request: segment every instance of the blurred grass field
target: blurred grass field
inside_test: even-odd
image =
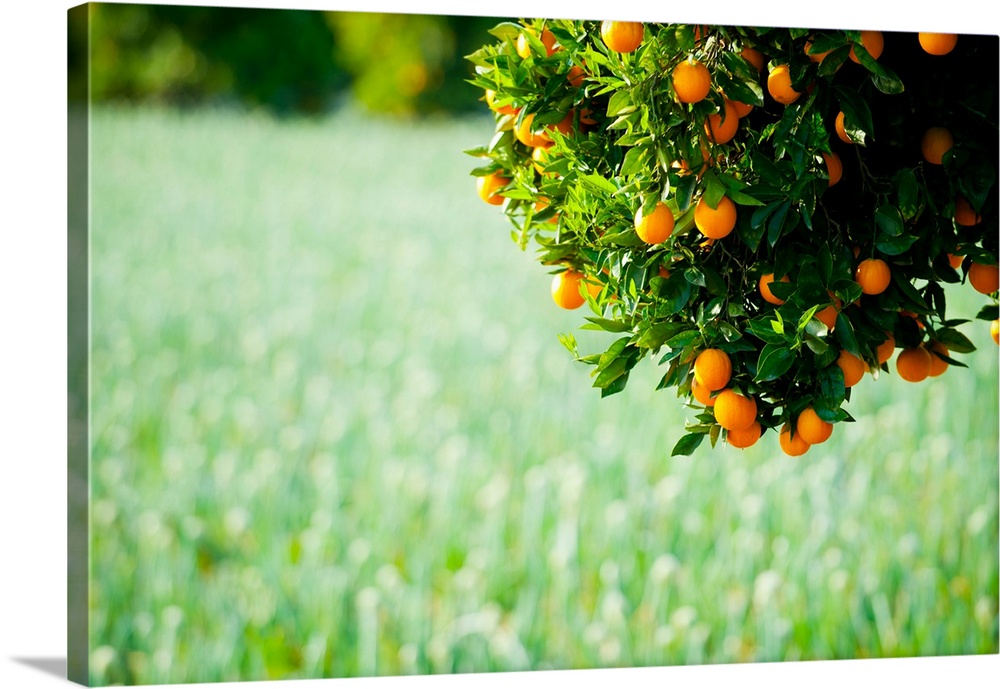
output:
[[[935,381],[912,386],[891,375],[857,385],[849,409],[859,423],[839,425],[831,441],[794,460],[782,454],[772,433],[746,452],[704,444],[691,458],[669,458],[687,412],[671,391],[655,393],[654,364],[639,365],[625,393],[603,400],[556,337],[572,330],[592,352],[608,341],[578,331],[584,311],[562,312],[551,302],[546,270],[510,241],[508,221],[478,198],[464,150],[490,140],[490,119],[387,123],[348,111],[323,119],[282,121],[224,112],[97,108],[92,117],[91,673],[93,683],[170,683],[343,676],[986,653],[998,652],[998,354],[984,321],[961,327],[980,349]],[[949,290],[952,315],[972,318],[984,300],[969,287]]]

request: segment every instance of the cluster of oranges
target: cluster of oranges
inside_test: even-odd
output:
[[[664,348],[670,367],[662,386],[675,386],[700,412],[690,431],[742,448],[754,445],[768,428],[777,431],[779,448],[793,457],[830,438],[837,423],[850,418],[839,406],[866,374],[886,370],[895,354],[895,371],[904,381],[919,382],[942,374],[968,341],[949,324],[933,290],[917,291],[914,281],[935,282],[938,260],[995,304],[1000,281],[996,255],[995,192],[966,184],[958,150],[971,148],[943,122],[931,122],[913,139],[914,159],[901,161],[925,177],[873,172],[866,154],[873,139],[869,106],[828,87],[835,76],[870,74],[888,94],[895,75],[879,62],[893,44],[880,32],[760,32],[747,28],[535,20],[503,28],[500,43],[471,56],[498,130],[491,146],[472,152],[490,161],[475,172],[480,198],[503,209],[518,228],[518,239],[537,238],[542,262],[556,267],[550,292],[560,308],[577,309],[590,302],[609,332],[634,333],[627,346],[643,355]],[[960,43],[958,35],[921,33],[912,42],[929,57],[948,56]],[[878,191],[878,218],[859,229],[856,209],[871,201],[879,184],[894,190],[901,209],[886,209],[886,191]],[[624,383],[609,350],[597,367],[598,381]],[[823,192],[846,183],[852,189],[828,200]],[[1000,321],[992,320],[991,335],[998,342]],[[771,336],[759,332],[761,322],[774,326]],[[942,201],[938,187],[954,195]],[[802,382],[803,370],[817,378]]]

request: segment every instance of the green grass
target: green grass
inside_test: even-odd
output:
[[[963,358],[971,367],[916,386],[889,375],[857,385],[849,409],[859,423],[838,425],[831,441],[796,459],[783,456],[772,433],[746,452],[704,445],[690,458],[668,457],[689,413],[670,391],[656,393],[654,364],[639,365],[625,393],[603,400],[556,337],[572,330],[591,351],[608,341],[578,330],[584,311],[562,312],[550,301],[547,271],[511,242],[507,220],[477,197],[464,149],[489,141],[489,120],[388,124],[349,112],[321,121],[276,122],[261,116],[97,109],[92,132],[92,430],[91,670],[94,683],[144,683],[980,653],[998,652],[998,355],[983,321],[962,327],[981,349]],[[985,299],[960,286],[948,293],[954,316],[973,316]]]

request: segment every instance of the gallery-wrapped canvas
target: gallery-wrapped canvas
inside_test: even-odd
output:
[[[69,677],[88,687],[990,654],[998,653],[998,36],[910,32],[857,24],[814,28],[672,23],[667,11],[646,21],[92,3],[68,10]]]

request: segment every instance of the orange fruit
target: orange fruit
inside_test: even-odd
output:
[[[611,51],[621,53],[630,53],[637,49],[643,40],[644,24],[640,22],[625,22],[604,20],[601,26],[601,35],[604,42]]]
[[[962,197],[957,197],[955,204],[955,220],[957,224],[968,227],[979,224],[982,220],[981,216],[977,214],[967,200]]]
[[[918,35],[918,41],[922,48],[930,55],[939,56],[945,55],[951,52],[957,44],[958,37],[956,34],[938,33],[930,33],[920,32]]]
[[[672,83],[678,101],[682,103],[696,103],[706,98],[710,90],[711,76],[707,67],[699,61],[690,56],[685,60],[679,63],[672,72]]]
[[[769,273],[762,275],[759,281],[759,290],[763,298],[768,302],[775,305],[781,305],[785,303],[784,301],[772,293],[770,287],[770,283],[774,281],[774,277],[773,273]],[[790,281],[787,276],[783,276],[779,281],[788,283]]]
[[[637,210],[634,219],[634,225],[637,233],[642,240],[649,244],[660,244],[670,236],[674,228],[675,220],[671,211],[666,204],[661,201],[656,204],[653,212],[647,216],[643,216],[642,207]]]
[[[867,366],[864,361],[846,350],[841,351],[835,363],[844,372],[844,381],[845,387],[852,387],[861,381],[867,370]]]
[[[950,254],[947,254],[949,262],[952,268],[958,270],[961,266],[964,260],[964,256],[948,253]]]
[[[884,292],[888,287],[891,280],[891,272],[887,263],[881,259],[871,258],[863,261],[858,265],[855,274],[855,280],[862,288],[863,294],[875,295]]]
[[[727,430],[726,437],[726,442],[733,447],[743,449],[754,445],[761,436],[762,430],[760,423],[755,420],[747,429],[741,430]]]
[[[731,103],[738,118],[745,118],[749,113],[753,111],[754,107],[753,105],[748,104],[737,101],[727,101],[727,102]]]
[[[813,407],[807,407],[799,416],[796,422],[796,432],[805,442],[811,445],[822,443],[829,439],[833,431],[833,424],[822,420],[815,411]]]
[[[832,152],[830,153],[823,152],[822,155],[827,166],[828,182],[828,186],[832,186],[838,183],[842,177],[842,163],[838,155]]]
[[[534,209],[536,213],[541,211],[548,207],[549,203],[549,198],[542,196],[540,196],[534,205]],[[558,213],[549,218],[548,222],[553,223],[558,222]]]
[[[724,351],[714,348],[709,348],[700,352],[694,362],[694,373],[696,381],[711,392],[720,390],[726,386],[731,379],[732,371],[732,366],[730,358]]]
[[[514,135],[516,139],[528,147],[533,148],[550,143],[549,139],[546,135],[532,131],[532,126],[534,113],[525,115],[521,120],[521,123],[514,128]]]
[[[991,336],[994,341],[997,345],[1000,345],[1000,320],[992,320],[990,328]]]
[[[887,332],[887,337],[885,341],[877,347],[876,351],[879,364],[885,364],[891,357],[895,348],[895,341],[894,336],[891,332]]]
[[[942,164],[944,154],[953,147],[954,143],[953,137],[948,129],[936,126],[926,130],[921,140],[921,149],[923,157],[927,162],[938,165]]]
[[[742,57],[753,65],[759,73],[765,68],[766,61],[763,55],[759,51],[749,46],[744,46],[740,53],[741,57]]]
[[[567,79],[572,86],[577,87],[581,86],[586,75],[585,71],[581,66],[574,65],[567,71]]]
[[[861,44],[871,56],[872,58],[877,60],[883,51],[884,41],[881,31],[861,31]],[[856,54],[853,45],[850,51],[850,59],[859,64],[860,61]]]
[[[757,413],[757,406],[754,399],[740,394],[730,388],[726,388],[715,397],[714,412],[716,420],[726,430],[746,431],[755,421]]]
[[[696,206],[694,216],[695,224],[703,235],[711,239],[721,239],[728,235],[735,226],[737,217],[735,204],[725,195],[721,198],[717,207],[713,209],[707,202],[703,195]]]
[[[968,280],[975,290],[983,294],[991,294],[1000,288],[1000,270],[997,265],[989,265],[972,262],[968,271]]]
[[[543,29],[540,38],[541,41],[545,47],[547,56],[550,56],[559,49],[555,47],[556,41],[555,36],[547,29]],[[516,51],[521,58],[528,58],[531,54],[531,46],[523,31],[518,37],[516,44]],[[531,29],[525,30],[533,35],[537,35],[535,31]]]
[[[535,147],[532,153],[532,160],[534,166],[538,172],[544,174],[544,167],[549,163],[549,157],[548,152],[552,145],[552,143]]]
[[[827,330],[833,330],[836,323],[838,312],[838,307],[832,304],[814,313],[814,317],[821,321],[826,326]]]
[[[931,370],[932,356],[923,346],[905,348],[897,355],[896,364],[897,371],[902,379],[911,382],[919,382],[927,378]]]
[[[817,53],[810,52],[812,51],[812,40],[805,42],[804,49],[804,53],[808,56],[810,60],[816,63],[821,63],[830,52],[830,50]]]
[[[487,89],[485,93],[488,106],[491,109],[500,114],[507,115],[516,115],[519,110],[511,105],[497,106],[495,103],[496,95],[495,91],[491,89]]]
[[[792,88],[789,67],[785,63],[776,67],[768,74],[767,83],[768,92],[775,101],[786,105],[792,103],[799,98],[801,92],[796,91]]]
[[[950,365],[945,361],[933,353],[937,352],[945,356],[949,356],[950,352],[946,346],[939,342],[932,342],[925,346],[931,355],[931,363],[929,372],[929,376],[934,377],[941,375]]]
[[[549,134],[552,131],[558,131],[564,136],[569,136],[573,131],[573,125],[574,115],[573,111],[569,111],[559,122],[552,124],[545,124],[543,130],[538,134],[547,141],[551,142],[552,140]]]
[[[810,449],[811,445],[803,439],[801,435],[797,433],[792,437],[790,425],[787,423],[782,426],[779,436],[779,444],[781,448],[787,455],[794,456],[800,456],[806,453]]]
[[[845,126],[845,115],[841,110],[836,117],[835,122],[835,130],[838,137],[844,142],[850,144],[854,143],[847,134]]]
[[[696,400],[706,407],[712,407],[715,403],[715,397],[712,396],[712,392],[710,391],[698,382],[697,378],[693,378],[691,386],[691,390],[692,394]]]
[[[499,192],[500,189],[510,183],[510,179],[497,173],[491,173],[477,178],[477,189],[480,196],[486,203],[493,205],[502,205],[505,199]]]
[[[738,130],[739,122],[739,117],[732,102],[724,99],[724,106],[723,113],[712,113],[707,119],[705,125],[705,130],[709,140],[716,144],[725,144],[732,140]]]
[[[582,306],[586,301],[580,290],[580,285],[585,275],[570,269],[554,276],[551,287],[552,297],[556,304],[562,308],[571,310]]]

